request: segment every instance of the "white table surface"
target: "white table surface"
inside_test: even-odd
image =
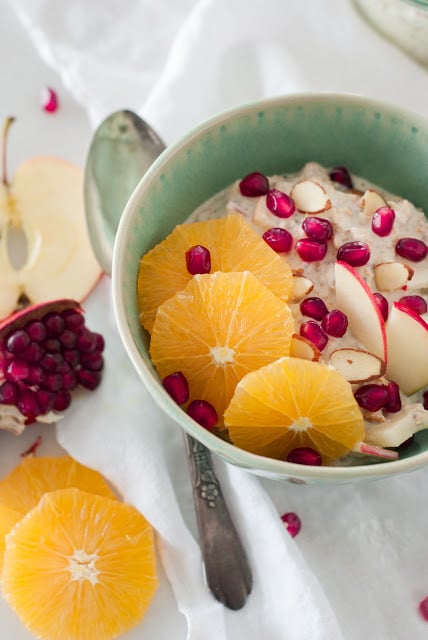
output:
[[[0,123],[11,114],[17,119],[10,131],[8,150],[9,166],[9,176],[26,159],[36,155],[55,155],[83,166],[90,141],[90,129],[85,113],[66,92],[57,76],[41,61],[17,19],[7,3],[3,1],[0,5],[0,76],[1,80]],[[122,636],[126,640],[183,640],[186,636],[186,625],[183,617],[178,611],[169,585],[159,563],[160,586],[142,623],[132,631]],[[39,455],[54,455],[62,452],[56,442],[53,427],[37,425],[28,429],[20,438],[0,430],[0,479],[20,462],[20,453],[26,450],[40,433],[43,439]],[[34,637],[23,626],[0,596],[0,640],[29,640]],[[47,114],[40,108],[40,95],[42,88],[47,85],[57,90],[61,104],[57,114]]]

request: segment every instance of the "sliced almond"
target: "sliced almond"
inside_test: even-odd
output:
[[[351,383],[361,383],[377,379],[384,374],[386,369],[385,362],[375,355],[365,350],[353,348],[342,348],[332,352],[329,359],[329,364],[335,368],[345,379]]]
[[[318,348],[311,341],[304,337],[294,333],[291,339],[290,350],[290,356],[292,357],[299,358],[312,361],[318,361],[321,354]]]
[[[374,270],[374,274],[376,286],[379,291],[394,291],[403,287],[412,278],[414,271],[412,268],[405,264],[398,262],[386,262],[375,265]]]
[[[363,212],[366,216],[371,217],[376,210],[382,207],[387,206],[387,203],[383,197],[376,191],[372,189],[368,189],[363,195],[360,202],[363,210]]]
[[[301,212],[314,214],[323,212],[331,207],[331,202],[324,187],[318,183],[312,180],[303,180],[295,184],[291,190],[290,197],[294,200],[296,208]]]
[[[293,275],[293,293],[292,302],[297,302],[301,300],[309,294],[313,290],[314,286],[313,281],[306,277],[302,275]]]

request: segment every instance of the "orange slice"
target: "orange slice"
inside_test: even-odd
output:
[[[192,246],[201,245],[210,250],[211,262],[211,274],[217,271],[230,272],[251,271],[266,286],[286,302],[293,292],[293,277],[289,266],[273,251],[240,214],[232,214],[222,218],[178,225],[168,237],[142,257],[139,267],[137,289],[141,323],[151,333],[157,308],[178,291],[183,290],[192,276],[187,270],[185,254]]]
[[[23,516],[23,513],[16,511],[5,506],[0,503],[0,574],[3,563],[3,559],[5,546],[5,536],[13,527]]]
[[[291,450],[298,447],[311,447],[320,453],[323,458],[333,460],[343,455],[364,437],[364,422],[350,385],[340,374],[328,365],[296,358],[285,357],[245,376],[238,385],[234,395],[224,415],[224,420],[232,442],[238,447],[263,456],[285,460]]]
[[[176,371],[182,371],[188,381],[191,399],[206,400],[214,406],[220,419],[233,394],[236,385],[245,374],[289,353],[291,338],[294,331],[294,323],[291,312],[287,305],[262,284],[254,275],[247,271],[240,273],[217,273],[194,276],[183,291],[177,293],[159,308],[151,337],[150,354],[157,369],[162,377]]]
[[[116,638],[137,624],[143,616],[157,587],[153,534],[152,529],[142,515],[130,505],[75,489],[65,489],[46,494],[36,506],[7,534],[2,579],[2,591],[5,598],[25,625],[36,637],[57,640],[108,640]]]
[[[40,457],[26,456],[0,483],[0,504],[23,514],[36,505],[45,492],[71,487],[75,487],[89,492],[114,498],[114,494],[101,474],[80,464],[69,455],[58,457]]]

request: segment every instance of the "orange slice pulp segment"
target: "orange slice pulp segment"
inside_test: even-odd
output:
[[[0,482],[0,503],[9,508],[24,514],[37,504],[40,499],[46,492],[69,487],[75,487],[89,492],[114,498],[114,494],[101,474],[79,463],[67,454],[61,457],[39,456],[27,456],[4,478]]]
[[[109,640],[117,637],[137,624],[144,614],[157,587],[152,529],[142,515],[131,506],[103,496],[99,496],[72,488],[47,493],[33,509],[19,521],[7,536],[2,578],[2,594],[21,620],[36,637],[54,640]]]
[[[211,258],[211,274],[217,271],[230,272],[251,271],[266,286],[286,302],[293,293],[293,277],[289,266],[266,243],[252,228],[242,215],[235,213],[221,218],[178,225],[164,240],[143,256],[140,262],[137,285],[138,303],[142,325],[151,333],[158,307],[177,292],[185,288],[192,276],[187,270],[185,254],[192,246],[201,245],[209,250]]]
[[[206,400],[214,406],[221,422],[224,410],[229,403],[238,382],[246,374],[284,355],[288,355],[295,324],[289,307],[268,289],[253,275],[247,271],[238,273],[217,273],[194,276],[184,289],[162,304],[158,311],[151,338],[150,355],[161,377],[180,370],[188,380],[191,399]]]
[[[233,444],[253,453],[272,458],[285,459],[291,450],[298,447],[310,447],[319,452],[324,460],[333,460],[347,453],[364,435],[364,422],[350,385],[340,374],[328,365],[296,358],[284,357],[245,376],[240,382],[224,415],[224,420]]]

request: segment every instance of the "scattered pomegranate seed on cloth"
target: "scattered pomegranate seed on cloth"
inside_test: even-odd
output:
[[[288,512],[281,515],[281,519],[284,523],[290,535],[294,537],[298,534],[301,528],[301,522],[299,517],[296,513],[292,512]]]
[[[57,93],[53,89],[49,87],[44,87],[42,91],[41,100],[42,107],[45,112],[50,113],[54,113],[58,110],[59,106],[59,101]]]

